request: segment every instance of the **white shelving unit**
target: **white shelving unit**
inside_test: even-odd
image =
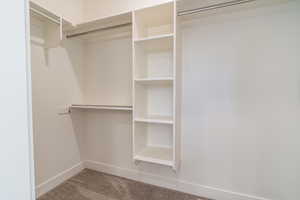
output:
[[[176,23],[177,19],[176,10],[176,1],[167,3],[148,8],[137,10],[133,12],[133,92],[134,99],[133,108],[133,157],[135,161],[140,161],[153,163],[171,167],[177,171],[180,159],[178,150],[180,142],[178,124],[180,124],[178,113],[179,108],[177,99],[179,87],[177,87],[177,73],[179,66],[177,59]]]
[[[69,109],[98,110],[127,111],[132,112],[133,138],[133,160],[152,163],[170,167],[176,171],[180,162],[180,116],[180,67],[177,36],[177,24],[176,0],[166,3],[114,16],[65,27],[64,32],[67,39],[75,38],[82,39],[85,52],[83,85],[84,87],[83,98],[80,103],[71,105]],[[120,59],[113,58],[111,52],[108,56],[106,53],[116,48],[121,48],[126,52],[118,55]],[[112,38],[123,38],[117,42],[107,42]],[[129,33],[131,41],[125,40]],[[132,52],[126,50],[132,48]]]

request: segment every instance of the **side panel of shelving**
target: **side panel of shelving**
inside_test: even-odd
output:
[[[132,83],[132,103],[133,107],[132,118],[132,146],[133,144],[132,149],[133,161],[135,161],[135,157],[137,153],[136,140],[136,130],[137,132],[135,125],[136,111],[135,95],[136,97],[135,90],[135,82],[137,70],[136,69],[136,50],[134,38],[135,38],[137,33],[136,32],[135,27],[137,22],[136,21],[135,13],[136,12],[132,11],[132,78],[133,76]]]
[[[173,131],[174,135],[173,140],[174,140],[173,144],[174,152],[173,158],[174,156],[174,170],[176,170],[177,171],[180,165],[181,155],[181,98],[182,94],[181,93],[182,81],[181,76],[182,78],[181,53],[181,34],[179,24],[180,24],[179,19],[177,15],[177,1],[174,1],[174,12],[173,10],[174,18],[174,71],[174,90],[173,94],[174,102],[174,126]]]

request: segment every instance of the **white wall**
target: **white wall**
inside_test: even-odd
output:
[[[57,14],[58,15],[62,15],[62,16],[70,21],[75,24],[81,22],[83,18],[83,4],[84,0],[30,0],[35,3],[36,3],[41,6],[45,8],[46,8],[52,12]]]
[[[55,40],[60,38],[57,31],[58,26],[32,18],[31,36],[32,76],[33,104],[33,117],[34,139],[35,154],[36,182],[38,195],[45,191],[46,183],[50,181],[59,174],[79,164],[80,158],[77,135],[75,134],[75,130],[78,131],[77,127],[80,123],[80,120],[72,122],[70,115],[61,115],[60,113],[67,112],[66,108],[74,102],[80,102],[82,98],[82,50],[81,45],[73,42],[67,41],[61,44]],[[45,49],[45,45],[51,42],[52,48]],[[50,40],[49,38],[54,38],[54,41]]]
[[[127,33],[127,36],[123,36],[112,39],[95,39],[85,43],[84,46],[84,86],[83,84],[84,92],[84,103],[94,105],[115,105],[132,106],[132,100],[132,52],[130,51],[131,45],[131,40]]]
[[[178,189],[221,200],[245,199],[250,200],[266,198],[276,200],[291,200],[298,199],[300,195],[298,188],[300,160],[298,155],[300,150],[298,145],[300,127],[298,121],[300,115],[299,90],[300,76],[299,59],[300,45],[299,34],[300,4],[296,0],[288,3],[267,5],[256,8],[251,6],[244,9],[231,9],[219,11],[215,14],[205,15],[200,19],[183,26],[183,96],[182,119],[183,123],[182,132],[182,162],[180,172],[176,175],[167,168],[142,163],[135,166],[132,161],[131,127],[129,124],[132,115],[107,112],[90,112],[86,113],[84,160],[88,160],[88,167]]]
[[[26,54],[26,39],[27,35],[26,30],[26,14],[25,10],[27,7],[26,1],[12,0],[5,2],[5,6],[1,6],[0,19],[1,26],[0,39],[1,44],[0,51],[1,55],[0,64],[0,88],[1,92],[0,99],[1,110],[0,121],[1,119],[0,128],[1,137],[0,144],[0,199],[11,199],[34,200],[34,195],[32,191],[33,187],[33,183],[31,171],[32,164],[31,139],[30,114],[28,80],[28,70]]]
[[[131,10],[136,9],[155,5],[160,3],[164,3],[172,0],[122,0],[85,0],[83,6],[84,4],[83,20],[86,21],[92,20],[94,19],[101,18],[118,14],[133,11]]]
[[[286,200],[299,199],[300,195],[299,188],[300,183],[299,176],[300,159],[296,156],[300,151],[299,145],[295,142],[299,140],[300,92],[300,62],[299,58],[300,46],[299,33],[300,6],[299,1],[291,1],[287,4],[276,4],[256,9],[245,9],[241,12],[238,10],[205,18],[185,27],[183,33],[184,70],[183,83],[183,113],[182,164],[181,179],[201,184],[238,192],[279,200]]]

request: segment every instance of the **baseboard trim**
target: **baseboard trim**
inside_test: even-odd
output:
[[[114,175],[138,181],[154,185],[171,189],[179,191],[204,197],[217,200],[272,200],[266,198],[249,195],[230,191],[212,187],[189,182],[170,178],[167,178],[148,173],[142,172],[135,170],[128,169],[115,166],[104,163],[88,160],[84,162],[84,167],[90,169],[97,171]]]
[[[48,192],[56,187],[68,179],[79,173],[80,171],[84,169],[82,161],[72,167],[66,170],[65,170],[57,175],[40,184],[37,186],[36,187],[36,194],[37,198]]]

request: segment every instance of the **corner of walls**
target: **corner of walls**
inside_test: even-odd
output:
[[[83,163],[81,162],[72,167],[60,173],[44,182],[37,186],[36,187],[36,194],[37,198],[45,194],[56,187],[77,174],[84,169]]]

